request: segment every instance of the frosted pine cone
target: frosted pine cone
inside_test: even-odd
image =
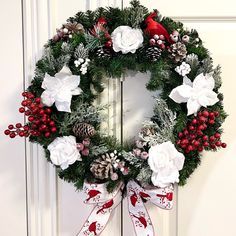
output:
[[[95,133],[96,132],[94,127],[92,125],[85,123],[76,123],[73,128],[73,131],[76,137],[79,137],[84,138],[93,136]]]
[[[110,48],[102,47],[103,48],[99,48],[96,52],[97,57],[100,58],[107,59],[111,58],[112,54],[112,50]]]
[[[178,42],[173,44],[172,44],[169,49],[170,54],[171,52],[171,57],[177,62],[182,61],[185,57],[186,59],[187,51],[185,44],[181,43],[182,42]]]
[[[153,61],[153,62],[158,60],[160,58],[162,51],[160,48],[153,46],[154,47],[149,47],[146,51],[146,56],[149,60]]]
[[[114,169],[113,168],[116,163],[116,161],[117,155],[116,155],[113,153],[106,153],[102,155],[97,159],[93,161],[90,167],[90,170],[93,174],[95,178],[103,180],[103,179],[107,179],[113,175],[114,171],[113,171]]]

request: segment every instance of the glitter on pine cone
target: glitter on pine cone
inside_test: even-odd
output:
[[[111,48],[105,47],[101,47],[103,48],[99,48],[96,52],[97,57],[99,58],[108,59],[112,57],[112,53],[113,53]]]
[[[114,174],[114,170],[113,168],[116,163],[117,155],[113,153],[105,153],[91,163],[90,170],[91,171],[95,178],[103,180],[103,179],[107,179],[113,175]]]
[[[172,58],[177,62],[182,61],[185,57],[186,59],[187,51],[185,44],[181,43],[182,42],[178,42],[173,44],[172,44],[169,49],[169,51],[171,54],[171,58]]]
[[[160,48],[156,46],[151,46],[153,47],[149,47],[146,51],[146,57],[150,60],[154,62],[156,61],[161,57],[162,49],[160,49]]]
[[[73,131],[77,138],[78,137],[84,138],[88,137],[91,137],[96,133],[95,128],[91,125],[87,123],[76,123],[73,128]]]

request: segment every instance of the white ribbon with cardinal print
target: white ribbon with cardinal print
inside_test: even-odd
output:
[[[149,215],[144,204],[143,200],[150,201],[157,206],[164,209],[172,209],[173,189],[173,185],[164,188],[160,188],[144,189],[134,181],[129,181],[127,185],[128,210],[134,226],[135,232],[137,236],[153,236],[155,235],[152,223]],[[93,184],[85,183],[83,188],[85,195],[85,203],[90,204],[95,204],[94,208],[85,222],[77,236],[89,236],[100,235],[105,228],[109,220],[112,211],[119,205],[122,200],[122,192],[124,185],[122,182],[112,193],[108,193],[106,189],[106,184]]]

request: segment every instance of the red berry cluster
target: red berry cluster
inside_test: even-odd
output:
[[[216,149],[217,147],[221,147],[226,148],[226,143],[222,143],[220,139],[221,138],[221,134],[217,132],[216,132],[211,136],[209,137],[208,135],[204,134],[204,131],[209,127],[215,124],[215,120],[219,115],[219,111],[211,112],[205,110],[198,113],[196,117],[192,119],[192,121],[188,123],[186,129],[185,127],[182,133],[181,131],[178,135],[179,139],[177,141],[177,145],[179,145],[183,150],[184,148],[185,153],[189,153],[192,151],[197,151],[201,152],[205,149]]]
[[[9,138],[14,138],[18,135],[21,137],[27,137],[30,135],[35,136],[39,136],[44,135],[47,139],[53,132],[54,134],[57,130],[55,123],[53,120],[51,120],[50,116],[52,112],[51,108],[45,107],[41,104],[41,100],[40,97],[35,97],[32,93],[28,92],[23,92],[22,95],[25,99],[21,102],[22,107],[19,108],[19,112],[26,114],[24,115],[28,117],[29,124],[23,126],[21,123],[17,123],[15,126],[11,124],[9,125],[7,130],[4,131],[5,135],[9,135],[11,137]]]

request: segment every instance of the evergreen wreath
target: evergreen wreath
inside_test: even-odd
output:
[[[221,85],[220,66],[213,68],[213,61],[208,51],[204,46],[196,30],[186,30],[182,23],[174,21],[167,17],[162,17],[156,9],[151,13],[137,1],[133,0],[130,7],[122,10],[118,8],[99,8],[95,11],[79,12],[68,20],[46,44],[42,58],[36,64],[35,76],[27,90],[22,94],[24,98],[18,111],[27,115],[28,123],[24,125],[18,123],[14,125],[9,125],[5,133],[12,138],[18,135],[22,137],[29,137],[30,141],[41,145],[45,150],[47,160],[54,164],[60,177],[66,181],[73,183],[77,189],[81,189],[84,182],[95,183],[106,183],[108,192],[112,192],[120,182],[127,183],[131,180],[135,180],[142,186],[149,186],[164,187],[177,182],[182,186],[201,162],[201,151],[216,151],[221,147],[225,148],[226,144],[221,142],[222,124],[227,116],[223,108],[223,96],[219,91]],[[153,91],[162,90],[160,96],[156,98],[156,103],[154,107],[154,116],[142,124],[136,141],[121,144],[113,137],[106,134],[101,128],[104,117],[103,112],[108,106],[94,105],[94,101],[104,89],[103,78],[121,78],[126,70],[144,72],[150,72],[150,79],[146,86],[148,90]]]

